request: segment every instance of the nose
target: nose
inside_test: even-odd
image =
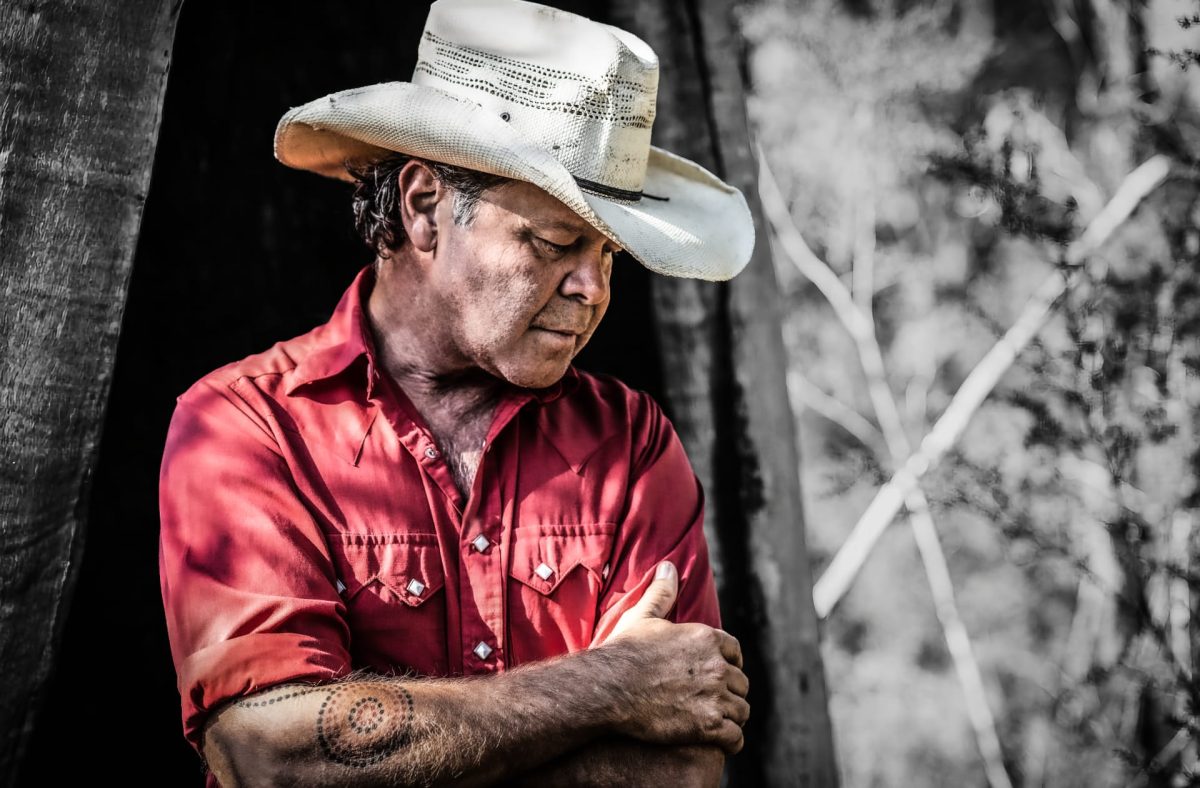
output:
[[[609,295],[609,284],[613,255],[602,245],[590,245],[580,250],[575,257],[574,264],[563,279],[559,289],[561,295],[588,306],[597,306],[606,302]]]

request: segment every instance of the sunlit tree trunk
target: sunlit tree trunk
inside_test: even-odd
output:
[[[662,73],[654,143],[696,160],[744,190],[760,227],[754,256],[746,271],[727,285],[657,277],[653,278],[655,315],[662,352],[666,404],[708,494],[708,534],[727,628],[741,640],[751,681],[752,718],[746,728],[747,749],[731,763],[731,785],[835,786],[837,777],[801,509],[794,422],[785,388],[786,362],[782,340],[778,289],[757,201],[756,166],[747,123],[742,78],[742,44],[731,16],[735,5],[721,0],[611,0],[612,21],[641,35],[660,54]]]
[[[12,784],[53,659],[81,554],[88,486],[109,386],[128,281],[153,159],[178,0],[133,0],[119,3],[79,0],[28,1],[0,3],[0,598],[0,783]]]

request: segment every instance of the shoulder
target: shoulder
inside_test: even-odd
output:
[[[178,396],[168,433],[168,447],[178,444],[182,435],[194,440],[202,436],[209,440],[227,441],[247,437],[272,447],[277,441],[275,424],[282,400],[299,365],[320,346],[320,338],[325,327],[321,326],[297,337],[276,343],[268,349],[220,367],[204,375]]]
[[[286,387],[289,378],[296,370],[302,360],[319,346],[325,326],[319,326],[304,334],[284,341],[277,342],[268,349],[224,365],[202,376],[177,398],[178,403],[195,406],[209,400],[215,394],[225,397],[247,387],[270,389]]]
[[[636,431],[665,422],[669,425],[661,407],[648,393],[631,387],[618,379],[609,375],[574,370],[575,381],[559,401],[563,410],[570,412],[574,415],[605,424],[614,428],[623,427],[629,430]]]
[[[591,373],[575,370],[576,380],[567,393],[551,405],[544,424],[549,430],[570,438],[573,442],[589,444],[594,449],[606,444],[622,444],[635,468],[661,454],[670,446],[679,444],[674,428],[663,410],[649,393],[631,387],[610,375]]]

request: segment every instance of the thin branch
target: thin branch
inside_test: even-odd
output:
[[[936,528],[923,492],[917,487],[906,499],[911,524],[931,590],[936,612],[962,689],[969,720],[973,728],[988,782],[994,788],[1010,787],[1011,783],[1003,764],[1003,754],[980,669],[967,631],[958,612],[953,586]]]
[[[1178,509],[1173,516],[1169,541],[1169,553],[1177,562],[1178,575],[1168,579],[1168,606],[1167,623],[1170,634],[1170,649],[1175,660],[1186,680],[1191,681],[1192,657],[1190,629],[1191,615],[1191,590],[1186,579],[1191,570],[1189,549],[1193,527],[1193,511],[1186,509]]]
[[[1195,724],[1193,719],[1192,723],[1179,729],[1163,748],[1139,774],[1131,784],[1129,788],[1138,788],[1148,784],[1150,777],[1159,773],[1175,758],[1179,756],[1191,741],[1191,724]]]
[[[859,103],[854,112],[854,123],[858,144],[859,173],[857,179],[861,192],[853,207],[854,236],[851,275],[853,300],[866,315],[870,318],[875,289],[874,276],[875,270],[874,261],[877,240],[875,230],[876,223],[874,177],[869,146],[872,139],[873,113],[870,104],[864,101]]]
[[[875,544],[901,507],[908,493],[917,487],[920,477],[938,462],[960,437],[972,417],[1026,345],[1040,330],[1068,284],[1069,271],[1051,274],[1036,290],[1012,328],[987,353],[970,373],[918,449],[878,492],[825,572],[814,585],[814,600],[818,615],[824,617],[845,593]],[[1125,179],[1115,195],[1079,238],[1068,247],[1064,259],[1069,266],[1077,266],[1101,245],[1129,216],[1139,202],[1166,179],[1170,161],[1160,154],[1140,166]],[[786,227],[781,232],[781,245],[790,256],[793,248],[815,259],[802,240],[788,239]]]
[[[959,614],[949,570],[923,490],[916,488],[907,493],[906,501],[917,546],[929,582],[937,616],[962,688],[969,721],[974,731],[987,779],[992,788],[1012,788],[1003,763],[1003,755],[978,664],[968,634]],[[852,298],[838,279],[826,280],[827,296],[838,318],[854,339],[874,410],[882,431],[888,459],[894,468],[912,452],[895,399],[888,385],[883,357],[874,329],[871,286],[874,263],[874,221],[872,211],[855,211],[859,219],[852,273],[855,290]],[[803,242],[760,150],[760,184],[763,205],[778,233],[780,227],[790,228],[792,236],[784,248]],[[829,267],[812,256],[808,267],[818,266],[833,273]]]
[[[802,406],[811,410],[844,430],[855,438],[865,447],[878,455],[882,447],[882,437],[878,428],[852,408],[822,390],[797,371],[789,370],[787,374],[787,388]]]

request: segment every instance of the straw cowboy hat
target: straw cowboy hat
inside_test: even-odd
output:
[[[379,84],[335,93],[288,111],[279,122],[275,136],[275,156],[286,165],[349,181],[346,167],[397,152],[529,182],[554,196],[652,270],[663,274],[723,281],[737,274],[749,260],[754,240],[753,222],[742,194],[695,163],[650,145],[658,79],[658,58],[646,43],[626,31],[541,5],[513,0],[439,0],[430,8],[412,81]]]

